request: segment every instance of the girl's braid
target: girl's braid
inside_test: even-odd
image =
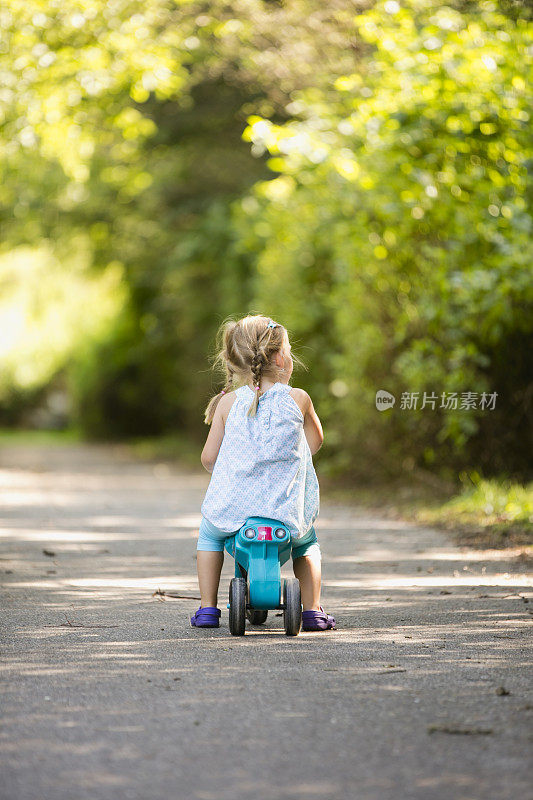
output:
[[[256,388],[260,387],[260,383],[262,374],[263,367],[267,364],[267,358],[262,350],[257,349],[252,358],[251,369],[253,377],[254,384]]]
[[[224,394],[229,391],[230,391],[233,385],[233,370],[230,365],[226,363],[226,374],[227,372],[226,381],[224,387],[218,394]]]
[[[256,390],[260,389],[260,382],[261,380],[263,367],[268,364],[268,359],[261,344],[263,340],[272,330],[272,326],[267,326],[263,333],[257,335],[257,340],[253,357],[252,356],[251,369]]]

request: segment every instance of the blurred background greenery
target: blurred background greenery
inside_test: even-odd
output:
[[[325,445],[315,458],[320,476],[339,486],[420,478],[430,485],[457,486],[465,475],[523,483],[531,479],[533,367],[533,286],[529,169],[531,165],[531,11],[521,2],[304,0],[143,0],[12,0],[0,10],[2,78],[0,89],[1,128],[0,375],[0,424],[3,428],[77,431],[82,438],[151,441],[197,462],[207,432],[202,411],[222,383],[209,369],[216,329],[225,317],[263,312],[288,327],[293,348],[308,366],[291,380],[310,392],[325,429]],[[402,392],[497,392],[495,409],[399,409]],[[396,408],[378,413],[374,395],[383,388],[397,396]],[[530,496],[519,504],[523,518],[531,519]]]

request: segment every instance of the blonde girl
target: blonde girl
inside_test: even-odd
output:
[[[202,515],[197,546],[197,568],[201,599],[201,606],[191,619],[191,625],[197,627],[218,627],[221,613],[217,606],[218,590],[224,555],[224,539],[235,534],[250,516],[271,517],[284,523],[291,532],[294,576],[300,580],[303,609],[302,626],[303,630],[326,630],[335,627],[335,619],[320,606],[321,578],[321,552],[313,524],[319,513],[319,485],[311,457],[324,443],[322,427],[307,391],[289,386],[294,360],[287,331],[282,325],[263,315],[249,315],[239,320],[226,319],[219,331],[215,366],[223,368],[226,378],[224,388],[210,400],[205,412],[205,422],[211,426],[201,457],[202,464],[212,475],[201,508]]]

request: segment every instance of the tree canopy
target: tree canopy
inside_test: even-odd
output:
[[[200,439],[206,432],[199,409],[220,386],[208,369],[214,334],[223,317],[266,312],[288,328],[294,347],[309,369],[292,380],[310,392],[324,424],[328,446],[317,455],[325,472],[363,477],[373,470],[392,475],[421,466],[445,471],[473,463],[487,470],[526,471],[530,445],[521,433],[531,420],[532,256],[528,171],[531,160],[531,19],[522,4],[425,0],[242,2],[31,0],[13,0],[0,13],[2,36],[2,190],[0,208],[3,229],[0,315],[11,332],[3,347],[7,365],[0,380],[0,416],[12,423],[54,384],[67,387],[74,418],[90,436],[122,436],[183,430]],[[444,406],[442,393],[497,393],[495,410]],[[400,409],[400,396],[415,393],[438,396],[436,408]],[[396,395],[395,409],[377,412],[374,395],[382,388]]]

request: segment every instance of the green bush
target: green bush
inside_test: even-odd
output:
[[[462,14],[437,2],[384,3],[355,18],[355,31],[366,51],[360,71],[338,78],[331,89],[302,91],[293,102],[294,118],[281,125],[252,115],[244,137],[271,155],[270,165],[280,176],[256,186],[251,197],[234,205],[243,250],[256,254],[254,302],[288,323],[311,356],[312,369],[305,383],[317,396],[328,434],[327,467],[363,477],[372,469],[397,474],[415,465],[455,468],[475,462],[490,471],[496,459],[517,470],[527,467],[527,444],[517,436],[512,446],[505,436],[506,422],[517,417],[525,423],[533,326],[532,238],[527,201],[527,165],[531,155],[528,89],[516,65],[525,63],[532,33],[523,20],[512,22],[486,2],[474,14]],[[488,393],[497,392],[496,411],[438,407],[442,392]],[[399,403],[403,392],[436,393],[436,409],[400,410]],[[395,409],[378,414],[373,401],[378,388],[392,392],[398,400]],[[514,368],[503,383],[500,360],[512,341],[518,350]],[[477,436],[484,446],[469,450]]]

